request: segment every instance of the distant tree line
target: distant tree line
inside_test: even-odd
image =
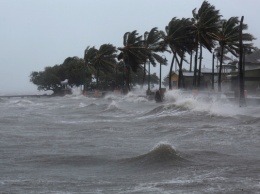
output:
[[[98,82],[98,89],[97,86],[97,81],[98,80],[94,81],[95,77],[92,73],[96,71],[89,71],[86,67],[84,59],[76,57],[67,57],[62,64],[49,67],[45,67],[44,71],[36,72],[32,72],[30,76],[31,77],[30,81],[38,86],[38,90],[51,91],[55,94],[59,94],[63,93],[64,87],[61,82],[67,79],[69,88],[78,87],[83,85],[85,90],[92,90],[97,89],[106,90],[125,89],[126,85],[125,81],[126,79],[125,68],[122,64],[118,63],[116,69],[113,71],[104,73],[103,71],[100,71],[100,78]],[[131,86],[143,84],[143,73],[141,70],[136,73],[132,74],[131,79]],[[151,83],[156,84],[158,83],[159,79],[155,73],[150,76]]]
[[[56,65],[52,67],[46,67],[44,71],[36,72],[32,72],[30,76],[30,81],[38,86],[38,90],[51,90],[58,93],[62,88],[61,81],[67,78],[69,87],[84,85],[84,90],[93,89],[117,89],[124,88],[131,91],[132,86],[136,84],[143,84],[148,81],[146,80],[149,64],[155,66],[158,64],[163,65],[168,64],[165,58],[162,54],[166,52],[173,54],[169,69],[168,80],[169,89],[172,89],[171,80],[172,71],[174,62],[178,63],[179,71],[179,88],[185,87],[182,71],[184,62],[190,63],[190,71],[193,69],[194,74],[193,87],[200,89],[200,75],[203,56],[203,48],[216,55],[220,63],[219,68],[218,90],[221,91],[221,74],[223,61],[226,53],[231,53],[234,57],[239,57],[240,53],[239,39],[240,21],[238,17],[232,17],[228,19],[223,19],[219,11],[212,5],[208,1],[204,1],[199,9],[192,10],[192,18],[179,18],[173,17],[165,28],[165,32],[155,27],[141,35],[135,30],[131,32],[126,32],[123,37],[123,45],[117,48],[111,44],[104,44],[97,48],[88,46],[85,51],[83,59],[76,57],[69,57],[60,65]],[[248,51],[256,49],[251,42],[255,39],[250,33],[242,33],[243,48]],[[158,78],[154,73],[149,80],[154,83],[158,83]],[[246,30],[248,25],[242,24],[242,30]],[[191,57],[187,61],[187,55]],[[95,77],[95,82],[92,81]]]

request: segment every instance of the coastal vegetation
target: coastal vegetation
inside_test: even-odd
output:
[[[256,49],[251,42],[255,39],[251,34],[242,32],[242,30],[247,30],[247,24],[242,24],[238,17],[232,17],[228,19],[223,19],[218,10],[212,5],[208,1],[204,1],[199,9],[192,10],[192,18],[181,18],[173,17],[163,31],[155,27],[141,35],[135,30],[131,32],[126,32],[123,36],[123,43],[121,47],[117,47],[111,44],[103,44],[98,48],[87,46],[83,59],[78,57],[68,57],[62,64],[51,67],[46,67],[43,71],[30,73],[30,81],[38,87],[38,90],[51,90],[55,93],[59,93],[64,87],[60,82],[67,79],[69,87],[84,86],[83,91],[94,89],[105,90],[123,89],[129,91],[136,84],[143,84],[148,83],[148,90],[150,90],[150,83],[158,83],[159,78],[154,74],[150,75],[150,65],[156,66],[157,64],[166,65],[167,61],[163,53],[171,53],[172,57],[167,78],[169,85],[169,89],[172,89],[171,78],[173,71],[173,65],[175,60],[179,67],[178,88],[185,88],[185,85],[182,73],[183,69],[183,62],[190,63],[190,72],[192,69],[192,61],[194,56],[194,65],[193,70],[194,74],[193,87],[199,89],[201,88],[200,79],[203,54],[203,49],[207,50],[214,55],[217,51],[217,59],[220,63],[218,75],[218,91],[221,91],[221,74],[223,62],[226,54],[230,54],[237,58],[242,55],[240,47],[240,42],[242,41],[243,51],[249,52]],[[190,55],[190,62],[187,61],[187,55]],[[240,37],[240,30],[242,34]]]

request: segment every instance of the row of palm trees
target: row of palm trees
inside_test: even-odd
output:
[[[172,58],[169,73],[169,89],[172,89],[171,81],[171,77],[174,61],[176,61],[179,67],[179,88],[185,87],[182,71],[182,66],[184,61],[188,63],[186,59],[187,53],[192,59],[192,54],[195,53],[194,60],[194,77],[193,86],[199,89],[200,85],[201,66],[202,62],[203,48],[211,52],[212,52],[218,48],[220,56],[219,74],[218,83],[218,90],[221,91],[221,75],[224,53],[227,51],[236,57],[239,57],[239,38],[240,22],[238,17],[232,17],[228,19],[223,19],[218,10],[208,2],[204,1],[199,9],[194,9],[192,12],[192,18],[172,18],[171,20],[165,28],[165,31],[159,30],[156,27],[151,29],[149,32],[145,32],[143,36],[138,34],[136,30],[124,33],[123,42],[123,46],[117,48],[110,44],[102,44],[98,50],[94,47],[88,47],[85,51],[84,58],[87,69],[96,74],[97,82],[97,86],[99,77],[100,71],[107,72],[113,71],[120,64],[124,64],[127,77],[126,75],[126,85],[130,91],[130,76],[131,72],[136,72],[140,69],[143,69],[146,73],[146,63],[154,65],[157,63],[166,65],[166,61],[161,53],[167,52],[172,54]],[[252,42],[255,38],[249,33],[242,33],[243,47],[245,48],[254,49]],[[247,25],[243,24],[241,29],[245,30],[247,29]]]

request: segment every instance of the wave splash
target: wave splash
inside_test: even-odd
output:
[[[113,100],[109,105],[108,103],[107,109],[106,107],[105,111],[116,111],[121,110],[119,107],[119,106],[116,101]]]
[[[210,114],[219,116],[219,115],[223,116],[234,117],[241,115],[247,115],[251,116],[255,115],[259,116],[259,114],[254,114],[254,109],[256,109],[255,107],[246,107],[242,108],[237,104],[232,102],[228,99],[226,95],[222,94],[214,93],[202,92],[196,96],[192,94],[192,92],[185,91],[179,90],[174,90],[170,91],[165,92],[165,99],[166,103],[173,103],[176,107],[180,107],[182,109],[187,109],[190,111],[200,112],[204,112]],[[259,108],[256,110],[259,111]]]

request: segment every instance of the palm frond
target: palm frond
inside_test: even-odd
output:
[[[220,26],[220,21],[221,15],[219,14],[219,10],[216,10],[215,7],[206,1],[204,1],[198,11],[197,13],[195,8],[192,12],[193,14],[193,28],[194,32],[193,33],[198,43],[202,44],[202,46],[211,52],[212,49],[214,45],[214,34],[217,34],[218,31]]]

